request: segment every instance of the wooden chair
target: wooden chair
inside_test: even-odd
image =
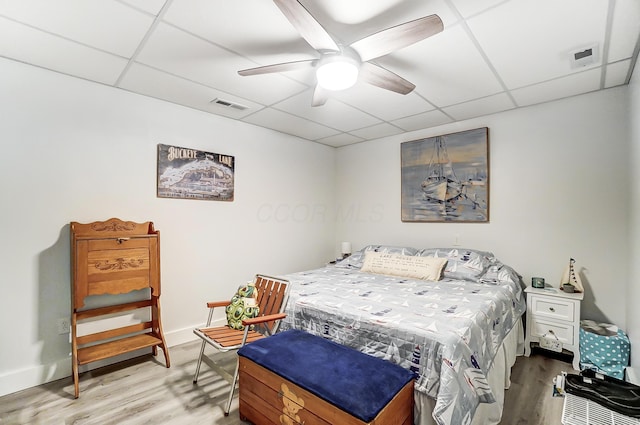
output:
[[[206,363],[231,384],[227,402],[224,412],[225,416],[228,416],[238,376],[238,362],[233,376],[217,364],[211,358],[204,354],[205,346],[209,344],[221,352],[236,351],[246,344],[273,334],[277,329],[280,320],[286,317],[286,313],[279,313],[286,303],[288,281],[263,275],[256,275],[255,284],[258,294],[259,315],[255,318],[243,320],[244,330],[237,330],[226,326],[210,327],[212,319],[214,308],[219,307],[223,308],[230,304],[230,300],[208,302],[209,313],[206,327],[195,329],[194,333],[203,340],[193,381],[195,385],[197,381],[202,361]]]

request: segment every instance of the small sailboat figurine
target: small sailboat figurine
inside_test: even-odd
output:
[[[584,292],[584,288],[580,278],[578,274],[576,273],[574,264],[575,260],[572,258],[570,258],[570,261],[561,278],[561,288],[565,284],[569,283],[575,287],[574,292]]]

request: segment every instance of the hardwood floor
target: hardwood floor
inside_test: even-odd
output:
[[[510,389],[505,392],[505,407],[503,413],[503,418],[499,425],[561,425],[563,402],[563,397],[553,397],[553,378],[563,371],[569,373],[579,373],[573,369],[570,356],[551,353],[538,349],[534,349],[530,357],[518,357],[512,372]]]
[[[191,382],[200,345],[196,341],[170,348],[172,363],[170,370],[164,367],[162,353],[157,360],[150,355],[82,374],[80,378],[80,398],[75,400],[72,379],[68,378],[0,397],[0,424],[5,425],[117,425],[166,424],[170,425],[201,424],[238,425],[246,423],[239,421],[237,394],[228,417],[223,416],[222,407],[226,399],[228,384],[204,364],[197,386]],[[554,359],[535,351],[530,358],[519,357],[513,370],[511,388],[506,392],[505,411],[501,425],[550,425],[560,424],[563,399],[552,397],[552,378],[562,371],[572,372],[571,364],[568,359]],[[226,353],[216,355],[231,371],[235,364],[235,353]]]

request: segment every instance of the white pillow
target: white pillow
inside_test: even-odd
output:
[[[440,280],[442,275],[442,271],[447,262],[447,258],[442,258],[411,256],[383,253],[381,252],[367,251],[365,257],[361,271],[370,273],[396,276],[435,281]]]

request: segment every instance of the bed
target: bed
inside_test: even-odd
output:
[[[455,248],[418,248],[371,245],[332,265],[284,276],[290,281],[290,294],[285,310],[287,317],[281,324],[280,330],[296,328],[321,336],[377,357],[383,358],[415,372],[417,376],[415,387],[415,424],[497,424],[501,417],[505,389],[509,386],[510,370],[516,356],[523,352],[522,317],[526,306],[521,277],[510,267],[502,263],[490,252]]]

